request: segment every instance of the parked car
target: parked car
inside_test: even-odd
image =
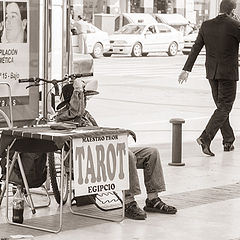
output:
[[[188,35],[184,36],[184,46],[182,50],[182,51],[184,55],[188,55],[190,53],[191,49],[194,44],[198,34],[198,32],[193,32],[195,33],[192,33]],[[204,46],[200,53],[203,54],[205,54],[206,51]]]
[[[155,52],[167,52],[168,56],[173,56],[177,54],[178,50],[181,51],[183,47],[183,38],[182,33],[168,25],[159,23],[153,24],[140,24],[130,24],[123,26],[120,30],[109,36],[110,40],[110,50],[103,56],[110,56],[113,54],[130,54],[136,57],[142,56],[146,56],[150,53]]]
[[[187,27],[189,25],[189,21],[184,17],[180,14],[154,14],[155,19],[160,23],[164,23],[169,25],[173,27],[179,31],[183,33],[183,35],[186,35]]]
[[[109,37],[108,33],[101,30],[95,26],[90,23],[86,23],[87,32],[86,36],[87,52],[92,55],[93,58],[97,58],[101,57],[106,51],[107,53],[110,48],[110,44]],[[78,35],[73,35],[72,38],[72,45],[74,49],[74,52],[77,52],[79,43],[78,40]]]
[[[118,31],[119,29],[125,25],[130,24],[136,24],[140,23],[149,24],[153,24],[158,23],[154,17],[150,14],[146,13],[123,13],[116,17],[115,22],[115,27],[114,31]]]

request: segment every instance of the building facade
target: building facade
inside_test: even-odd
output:
[[[217,15],[220,0],[71,0],[71,4],[74,10],[74,19],[77,15],[81,15],[88,21],[93,22],[94,14],[104,13],[105,14],[119,14],[124,12],[147,13],[177,13],[181,14],[185,17],[191,22],[198,24],[200,24],[205,20],[213,17]]]

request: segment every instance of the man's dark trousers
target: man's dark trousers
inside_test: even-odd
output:
[[[235,139],[232,127],[230,125],[229,118],[229,114],[231,110],[236,96],[236,92],[237,82],[233,80],[214,79],[209,81],[212,91],[212,95],[217,108],[214,112],[201,136],[206,142],[206,143],[210,144],[210,143],[216,134],[220,128],[223,138],[223,144],[228,143],[233,143]]]

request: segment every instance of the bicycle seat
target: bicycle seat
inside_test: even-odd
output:
[[[97,91],[92,90],[89,90],[85,91],[85,96],[90,96],[99,94],[99,92]]]
[[[84,78],[85,86],[85,96],[91,96],[99,94],[98,90],[97,92],[96,90],[98,86],[98,84],[97,80],[93,79],[95,80],[91,79],[90,82],[87,78],[86,81]]]

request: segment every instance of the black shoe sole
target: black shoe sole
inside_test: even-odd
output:
[[[153,212],[165,214],[176,214],[177,210],[178,209],[176,209],[169,211],[165,211],[157,208],[151,207],[147,207],[146,205],[143,209],[147,212]]]
[[[128,218],[134,220],[145,220],[146,218],[146,216],[137,216],[133,217],[129,216],[125,213],[125,218]]]
[[[207,155],[210,156],[215,156],[215,154],[214,153],[210,151],[209,147],[205,144],[204,145],[203,141],[199,138],[196,140],[198,144],[202,147],[202,152]]]
[[[234,150],[234,146],[229,147],[231,148],[224,148],[225,153],[226,152],[229,152]]]

